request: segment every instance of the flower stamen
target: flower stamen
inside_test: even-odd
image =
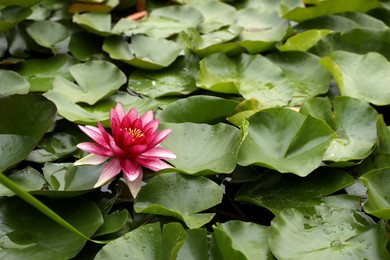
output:
[[[145,136],[143,132],[140,129],[136,128],[125,128],[126,131],[131,135],[133,140],[137,139],[137,138]]]

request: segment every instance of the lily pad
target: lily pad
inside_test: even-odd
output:
[[[221,224],[217,223],[213,228],[217,245],[224,259],[235,259],[239,260],[254,259],[272,259],[272,255],[268,247],[268,234],[270,228],[253,223],[233,220]]]
[[[365,174],[359,178],[364,184],[368,188],[367,197],[367,201],[363,205],[364,210],[369,214],[377,217],[383,219],[390,219],[390,194],[387,184],[390,178],[390,168],[385,168],[383,169],[376,169],[369,172]]]
[[[236,200],[250,203],[267,208],[276,215],[281,211],[290,208],[303,208],[320,203],[322,198],[326,196],[334,193],[354,183],[354,179],[347,173],[338,169],[326,168],[319,168],[308,176],[304,178],[298,177],[294,175],[283,174],[273,171],[269,171],[262,174],[259,179],[245,185],[240,189],[235,198]]]
[[[236,152],[240,141],[239,130],[232,126],[226,124],[220,123],[216,125],[199,124],[191,123],[182,123],[178,124],[172,123],[163,123],[159,125],[162,129],[167,128],[172,129],[170,136],[160,145],[176,154],[176,159],[169,161],[178,170],[185,173],[201,175],[212,174],[231,173],[234,169],[236,165]]]
[[[4,259],[32,259],[36,258],[47,259],[69,259],[75,257],[78,252],[84,247],[86,240],[73,232],[67,230],[47,217],[25,202],[15,196],[11,198],[1,198],[0,208],[1,230],[2,237],[0,238],[2,246],[2,250],[0,250],[0,257]],[[84,234],[89,237],[96,231],[103,221],[100,211],[94,203],[83,198],[78,198],[71,200],[64,200],[60,203],[47,201],[48,206],[58,213],[60,216],[70,223]]]
[[[166,67],[175,61],[182,49],[180,45],[172,41],[159,38],[154,38],[141,35],[136,35],[131,38],[131,43],[128,43],[125,38],[118,36],[112,36],[105,39],[103,46],[103,50],[107,52],[112,59],[120,60],[139,68],[150,69],[160,69]],[[159,45],[159,49],[155,47]],[[161,49],[165,50],[162,53]]]
[[[95,34],[103,36],[107,36],[111,35],[111,26],[112,28],[111,19],[111,15],[107,13],[99,13],[101,12],[93,13],[88,12],[86,13],[80,13],[82,14],[77,13],[73,15],[73,19],[71,20],[75,23],[78,24],[84,28],[88,31]]]
[[[313,6],[305,7],[296,7],[290,10],[283,10],[283,17],[287,19],[300,22],[329,14],[345,12],[349,11],[360,12],[364,12],[381,6],[380,2],[376,0],[352,0],[344,2],[340,2],[337,0],[328,0],[326,1],[321,1],[317,4]]]
[[[29,166],[21,170],[18,170],[14,171],[9,175],[7,177],[26,191],[32,191],[41,190],[47,187],[47,183],[40,172]],[[13,196],[14,194],[13,192],[1,184],[0,185],[0,196]]]
[[[271,168],[283,173],[290,172],[302,177],[306,176],[320,166],[324,152],[333,138],[334,134],[333,130],[324,122],[309,115],[305,116],[286,108],[271,108],[260,111],[248,118],[249,126],[244,131],[245,138],[242,142],[238,151],[237,160],[240,165],[245,166],[253,164]]]
[[[11,5],[4,8],[0,9],[0,32],[6,32],[13,28],[16,25],[30,15],[31,15],[32,11],[30,8],[27,8],[18,6],[14,6],[14,4],[11,4]],[[0,5],[2,5],[1,1]]]
[[[282,45],[277,45],[276,47],[281,51],[305,51],[309,49],[315,45],[318,41],[327,35],[333,33],[331,32],[333,31],[324,29],[320,30],[316,30],[314,29],[312,30],[308,30],[297,34],[287,39],[287,41]]]
[[[235,109],[238,105],[238,102],[233,100],[228,100],[221,98],[210,96],[206,96],[201,95],[189,97],[185,99],[181,99],[174,102],[165,107],[158,115],[161,122],[172,123],[183,123],[187,122],[198,123],[212,123],[219,122],[226,117],[235,113]],[[193,111],[198,111],[194,114]]]
[[[384,226],[382,222],[376,223],[368,216],[358,210],[349,208],[339,207],[324,204],[303,209],[299,209],[291,208],[283,211],[272,220],[269,235],[269,245],[272,252],[277,259],[286,259],[291,258],[298,259],[344,259],[348,258],[353,259],[389,259],[389,254],[386,249],[387,237]]]
[[[144,186],[141,189],[135,200],[134,209],[137,213],[147,213],[161,215],[172,216],[181,220],[190,228],[197,228],[209,223],[216,213],[198,213],[216,205],[222,201],[222,190],[217,184],[207,178],[200,176],[195,177],[181,174],[176,172],[162,174],[154,177]]]
[[[350,97],[344,96],[346,97],[336,97],[334,101],[334,123],[337,136],[336,138],[332,140],[324,155],[324,160],[328,161],[339,162],[364,159],[371,153],[376,142],[377,136],[376,132],[377,112],[369,105],[363,101]]]
[[[190,57],[180,57],[171,65],[167,68],[156,71],[136,70],[130,74],[128,85],[130,89],[139,94],[153,98],[170,95],[187,95],[197,90],[195,79],[198,68],[198,63],[197,58],[189,56]]]
[[[332,73],[337,83],[342,95],[354,97],[376,105],[386,105],[390,104],[390,90],[388,86],[390,83],[390,62],[385,57],[380,54],[372,52],[362,55],[341,51],[336,51],[329,56],[322,58],[321,63],[324,67]],[[370,91],[366,91],[369,86]]]
[[[26,94],[29,92],[29,88],[30,84],[19,74],[13,71],[9,70],[0,70],[0,76],[1,80],[0,85],[0,96],[6,96],[16,94]]]
[[[66,39],[69,35],[68,29],[60,23],[53,21],[46,20],[44,21],[36,21],[29,26],[26,30],[29,35],[35,40],[35,42],[44,47],[52,49],[53,53],[56,53],[55,49],[55,45]]]
[[[237,25],[244,27],[244,28],[239,37],[240,42],[239,44],[252,54],[259,53],[273,48],[277,42],[281,41],[289,32],[289,25],[288,21],[280,17],[277,11],[269,11],[265,9],[251,8],[246,8],[236,12]]]

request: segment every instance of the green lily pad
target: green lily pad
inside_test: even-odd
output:
[[[136,70],[130,75],[128,83],[130,89],[139,94],[153,98],[170,95],[187,95],[197,90],[195,79],[198,68],[198,63],[196,57],[180,57],[171,65],[167,68],[156,71]]]
[[[66,99],[75,103],[84,102],[90,105],[93,105],[100,100],[116,91],[126,82],[126,75],[112,63],[105,61],[89,61],[82,64],[77,64],[70,67],[69,70],[73,78],[74,78],[78,85],[62,77],[58,76],[53,80],[53,87],[51,91],[60,94]]]
[[[6,32],[13,28],[16,25],[22,21],[27,17],[32,14],[32,10],[29,8],[22,7],[10,5],[4,8],[0,9],[0,32]],[[1,1],[0,5],[2,5]]]
[[[98,59],[105,56],[101,48],[103,44],[103,39],[97,35],[85,32],[78,32],[72,34],[70,38],[69,47],[70,51],[74,57],[81,61],[85,61],[94,59]]]
[[[353,259],[389,259],[389,254],[386,249],[387,237],[384,226],[382,222],[376,223],[369,217],[358,210],[344,207],[323,204],[303,209],[298,209],[292,208],[284,210],[272,220],[269,235],[269,245],[272,253],[279,259],[286,259],[290,258],[297,259],[344,259],[348,258]]]
[[[175,172],[164,173],[153,178],[144,186],[141,189],[135,200],[134,209],[137,213],[147,213],[161,215],[172,216],[181,220],[190,228],[197,228],[209,223],[216,213],[198,213],[212,207],[221,202],[222,198],[222,190],[217,184],[207,178],[200,176],[191,176],[185,175]]]
[[[133,30],[130,29],[126,34],[145,34],[151,37],[162,38],[167,38],[171,36],[179,33],[189,28],[195,28],[203,21],[203,16],[201,12],[194,8],[188,5],[171,5],[173,6],[168,6],[157,8],[150,12],[147,18],[140,22],[140,27]],[[162,50],[159,47],[158,50]]]
[[[341,51],[336,51],[329,56],[331,57],[323,57],[320,62],[323,66],[333,74],[342,95],[354,97],[376,105],[386,105],[390,104],[390,90],[388,86],[390,83],[390,62],[385,57],[380,54],[372,52],[362,55]],[[368,86],[371,91],[366,91]]]
[[[92,106],[82,105],[77,104],[67,99],[62,95],[54,91],[49,91],[43,95],[55,103],[58,109],[58,113],[69,121],[81,124],[95,124],[98,120],[105,126],[109,126],[109,117],[110,109],[115,107],[118,101],[127,112],[134,106],[141,115],[149,110],[155,110],[158,106],[155,100],[149,99],[143,99],[136,97],[124,92],[118,91],[114,94]]]
[[[239,260],[254,259],[272,259],[272,255],[268,247],[268,234],[270,228],[253,223],[234,220],[220,224],[218,222],[213,228],[216,242],[223,258],[224,259],[235,259]]]
[[[232,126],[226,124],[220,123],[216,125],[199,124],[191,123],[182,123],[178,124],[172,123],[163,123],[159,125],[163,129],[167,128],[172,129],[170,136],[160,146],[172,151],[176,155],[176,159],[169,161],[179,171],[189,174],[196,174],[200,175],[211,174],[231,173],[234,169],[236,165],[236,152],[240,141],[239,130]]]
[[[38,149],[36,149],[30,153],[26,160],[41,163],[57,160],[66,156],[72,153],[77,150],[77,141],[72,135],[65,133],[54,133],[44,137],[38,145]]]
[[[47,187],[47,183],[40,172],[29,166],[21,170],[18,170],[14,171],[9,175],[7,177],[26,191],[33,191],[40,190]],[[14,194],[13,192],[1,184],[0,185],[0,196],[13,196]]]
[[[369,214],[377,217],[383,219],[390,219],[390,194],[387,184],[390,178],[390,168],[386,168],[382,169],[375,169],[363,175],[359,178],[364,184],[368,188],[367,197],[367,201],[363,205],[364,210]]]
[[[220,98],[211,96],[206,96],[201,95],[189,97],[185,99],[180,99],[172,103],[167,106],[158,114],[158,118],[161,122],[172,123],[183,123],[187,122],[198,123],[214,123],[219,122],[228,116],[235,113],[235,109],[238,105],[237,101]],[[194,114],[193,111],[198,111]]]
[[[306,176],[320,166],[324,152],[333,138],[334,134],[333,130],[324,122],[309,115],[305,116],[286,108],[271,108],[260,111],[248,118],[249,126],[244,130],[245,138],[242,142],[237,155],[237,160],[240,165],[245,166],[253,164],[271,168],[283,173],[290,172],[298,175],[302,177]]]
[[[288,21],[280,17],[277,11],[269,11],[266,9],[250,8],[246,8],[236,12],[237,25],[244,27],[244,28],[239,37],[239,44],[252,54],[259,53],[273,48],[277,42],[281,41],[289,32],[289,25]]]
[[[0,250],[0,257],[3,259],[19,259],[23,258],[28,259],[69,259],[75,257],[80,250],[84,247],[86,240],[78,235],[64,228],[47,217],[25,202],[15,196],[11,198],[0,198],[0,228],[2,250]],[[62,200],[60,204],[57,201],[53,202],[47,201],[48,206],[56,212],[63,218],[70,223],[84,234],[89,237],[94,233],[103,222],[100,211],[95,204],[83,198],[78,198],[71,200]]]
[[[206,229],[203,229],[200,228],[196,229],[186,229],[186,237],[184,242],[181,246],[176,259],[187,259],[200,260],[207,259],[208,257],[208,248],[207,233]]]
[[[175,61],[182,49],[182,47],[173,41],[157,38],[148,37],[143,35],[136,35],[131,38],[131,43],[128,43],[125,38],[118,36],[112,36],[105,39],[103,46],[103,50],[107,52],[112,59],[120,60],[139,68],[148,69],[160,69],[168,66]],[[155,47],[159,45],[159,49]]]
[[[386,124],[384,120],[383,115],[379,115],[378,118],[377,125],[376,123],[377,129],[377,134],[378,138],[377,142],[377,146],[376,148],[379,153],[383,153],[390,154],[390,129]]]
[[[69,68],[73,65],[77,63],[77,60],[70,56],[64,55],[59,55],[48,58],[42,59],[29,59],[22,62],[17,66],[17,72],[26,78],[30,84],[30,92],[43,92],[47,91],[52,88],[53,81],[56,76],[61,76],[69,80],[72,80],[72,76],[69,72]]]
[[[311,98],[307,99],[303,102],[299,112],[305,115],[309,114],[313,116],[323,120],[330,126],[334,129],[335,129],[335,123],[333,117],[332,109],[332,105],[328,97],[313,97],[315,98]]]
[[[9,70],[0,70],[0,76],[1,80],[0,85],[0,96],[6,96],[16,94],[26,94],[28,93],[30,84],[19,74],[13,71]]]
[[[3,171],[8,168],[25,159],[33,149],[53,123],[56,115],[56,109],[53,103],[41,96],[35,95],[12,95],[14,96],[0,97],[0,121],[2,122],[0,125],[0,143],[1,147],[0,151],[0,171]]]
[[[321,39],[327,35],[333,33],[331,32],[333,31],[324,29],[320,30],[316,30],[314,29],[312,30],[308,30],[297,34],[287,39],[285,43],[282,45],[277,45],[276,47],[281,51],[306,51],[312,47]]]
[[[94,236],[98,236],[105,235],[119,231],[126,223],[128,219],[129,215],[128,211],[125,209],[120,211],[116,211],[110,214],[105,215],[104,218],[104,222],[99,228],[94,235]]]
[[[352,0],[340,3],[342,2],[335,0],[329,0],[325,1],[321,1],[317,4],[313,6],[305,7],[296,7],[292,9],[288,10],[283,10],[283,17],[287,19],[300,22],[329,14],[345,12],[349,11],[360,12],[364,12],[381,6],[380,2],[376,0]]]
[[[338,191],[354,183],[354,179],[347,173],[338,169],[328,168],[319,168],[308,176],[304,178],[298,177],[294,175],[281,174],[274,171],[263,173],[259,179],[245,185],[240,189],[235,198],[236,200],[251,203],[268,209],[276,215],[283,210],[290,208],[302,208],[318,204],[322,198]]]
[[[373,30],[386,30],[389,28],[384,22],[364,13],[350,12],[335,15],[331,15],[323,16],[300,23],[294,28],[300,31],[315,29],[326,29],[334,31],[346,31],[355,28],[365,28]]]
[[[82,14],[77,13],[73,15],[73,17],[72,21],[77,24],[84,28],[88,31],[95,34],[102,36],[107,36],[111,35],[111,26],[112,28],[111,19],[111,15],[107,13],[92,13],[89,12],[85,13],[80,13]]]
[[[5,6],[20,6],[27,7],[32,6],[42,1],[43,0],[0,0],[0,5]]]
[[[337,136],[336,138],[332,140],[324,155],[324,160],[328,161],[339,162],[355,160],[360,160],[366,158],[372,151],[377,139],[376,129],[377,113],[371,106],[361,100],[346,96],[344,97],[336,97],[334,101],[334,123]]]
[[[26,29],[27,33],[33,38],[35,42],[44,47],[52,49],[53,53],[56,53],[55,49],[55,45],[66,39],[69,35],[68,29],[60,23],[53,21],[46,20],[44,21],[37,21],[33,23],[28,27]]]

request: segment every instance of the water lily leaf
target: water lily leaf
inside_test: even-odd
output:
[[[44,21],[37,21],[33,22],[30,26],[28,26],[26,30],[29,35],[35,40],[35,42],[44,47],[50,48],[55,54],[55,45],[62,41],[66,39],[69,35],[68,29],[60,23],[54,21],[46,20]]]
[[[171,6],[167,6],[154,9],[148,16],[147,18],[141,21],[140,27],[134,30],[129,30],[126,34],[145,34],[151,37],[162,38],[167,38],[171,36],[187,29],[188,28],[195,28],[203,21],[203,16],[201,12],[194,8],[188,5],[173,5]]]
[[[109,115],[110,109],[115,107],[116,103],[120,103],[126,111],[130,110],[133,106],[141,115],[149,110],[155,110],[158,106],[157,102],[151,99],[142,99],[128,94],[124,92],[118,91],[114,94],[106,98],[92,106],[82,105],[77,104],[67,99],[60,93],[53,91],[49,91],[43,95],[55,103],[58,109],[58,113],[69,121],[81,124],[95,124],[98,120],[105,126],[109,126]]]
[[[228,116],[234,114],[238,103],[237,101],[220,98],[211,96],[206,96],[201,95],[189,97],[185,99],[180,99],[172,103],[167,106],[158,114],[158,118],[161,122],[174,123],[183,123],[187,122],[198,123],[214,123],[219,122]],[[194,114],[193,111],[198,111]]]
[[[5,35],[5,33],[1,32],[0,33],[0,57],[3,57],[4,53],[8,50],[8,44],[7,39]]]
[[[282,69],[293,91],[292,98],[289,105],[293,106],[297,105],[301,105],[304,100],[305,99],[316,96],[321,94],[325,94],[328,90],[331,78],[331,75],[318,64],[318,58],[308,53],[292,51],[293,52],[287,52],[273,53],[266,57]],[[302,71],[306,72],[302,76]]]
[[[69,70],[73,78],[74,78],[78,85],[62,77],[58,76],[53,80],[53,87],[51,91],[60,94],[64,98],[75,103],[84,102],[90,105],[94,105],[95,103],[119,89],[126,81],[126,75],[113,64],[106,61],[89,61],[82,64],[77,64],[70,67]]]
[[[17,6],[13,6],[13,4],[11,4],[11,5],[4,8],[0,9],[0,32],[7,32],[20,22],[24,20],[27,17],[32,14],[32,10],[29,8],[21,7]],[[2,5],[1,1],[0,5]]]
[[[120,211],[116,211],[110,214],[105,215],[104,218],[104,222],[95,233],[94,236],[99,236],[108,234],[113,233],[118,231],[125,225],[127,220],[128,220],[129,215],[128,211],[125,209]]]
[[[320,1],[317,5],[306,7],[296,7],[292,9],[288,10],[283,10],[283,16],[284,18],[298,22],[300,22],[322,16],[329,14],[333,14],[338,13],[351,11],[356,12],[365,12],[369,10],[382,6],[377,0],[353,0],[340,3],[339,1],[335,0]]]
[[[281,211],[290,208],[301,208],[318,204],[322,198],[338,191],[354,183],[354,179],[347,172],[332,168],[319,168],[308,176],[303,178],[293,175],[281,174],[274,171],[270,171],[263,173],[259,179],[245,185],[240,189],[235,198],[236,200],[251,203],[266,208],[277,215]]]
[[[168,66],[175,61],[182,49],[182,47],[176,43],[172,41],[159,38],[153,38],[142,35],[136,35],[131,38],[131,43],[127,43],[125,38],[118,36],[112,36],[105,39],[103,46],[103,50],[107,52],[112,59],[120,60],[139,68],[150,69],[160,69]],[[159,49],[155,47],[159,45]]]
[[[0,172],[8,168],[25,159],[33,149],[53,123],[56,115],[56,109],[53,103],[41,96],[29,95],[12,95],[14,96],[0,97],[0,121],[2,122],[0,125]]]
[[[364,13],[350,12],[335,15],[331,15],[323,16],[300,23],[294,28],[299,31],[314,29],[328,29],[334,31],[346,31],[355,28],[363,28],[379,30],[386,30],[389,28],[384,22]]]
[[[47,187],[47,183],[40,172],[29,166],[21,170],[17,170],[13,171],[10,175],[6,176],[26,191],[33,191],[40,190]],[[13,196],[14,194],[13,192],[1,184],[0,185],[0,196]]]
[[[197,90],[195,79],[198,68],[198,63],[197,58],[189,56],[191,57],[179,57],[170,67],[156,71],[136,70],[130,75],[128,84],[130,89],[135,92],[153,98],[169,95],[187,95]]]
[[[324,122],[309,115],[305,116],[286,108],[271,108],[260,111],[248,118],[249,125],[246,130],[247,134],[239,149],[237,159],[238,163],[243,166],[254,164],[259,165],[273,169],[283,173],[290,172],[298,175],[302,177],[306,176],[319,167],[324,153],[334,135],[333,130]]]
[[[69,80],[73,79],[69,72],[69,68],[73,65],[77,63],[77,60],[70,56],[64,55],[58,55],[49,58],[43,59],[29,59],[22,62],[18,64],[17,71],[23,76],[27,79],[30,84],[30,92],[43,92],[47,91],[52,88],[52,84],[55,76],[61,76]]]
[[[188,5],[196,9],[201,12],[203,16],[203,20],[197,27],[198,31],[202,33],[206,33],[218,30],[226,26],[233,24],[235,20],[234,16],[236,11],[234,7],[230,5],[217,1],[204,1],[200,2],[195,2]]]
[[[77,150],[77,141],[72,135],[65,133],[55,133],[44,137],[38,145],[38,149],[36,149],[30,153],[26,160],[41,163],[57,160],[66,156]]]
[[[186,238],[186,232],[183,227],[180,223],[172,222],[171,223],[165,224],[162,229],[161,246],[160,259],[173,259],[171,260],[177,259],[178,252],[183,244]]]
[[[377,126],[377,134],[378,138],[377,142],[377,146],[376,148],[379,153],[383,153],[390,154],[390,129],[386,124],[384,120],[383,115],[379,115],[378,117]]]
[[[346,97],[336,97],[334,101],[334,123],[337,136],[336,138],[332,140],[324,155],[324,160],[329,161],[339,162],[364,159],[366,157],[371,153],[374,145],[375,145],[377,137],[376,131],[377,113],[372,107],[363,101],[350,97],[344,96]]]
[[[266,9],[246,8],[236,12],[237,25],[244,27],[244,28],[239,37],[240,45],[246,49],[250,54],[259,53],[268,50],[274,47],[276,43],[282,40],[288,32],[289,28],[289,24],[287,20],[280,18],[277,11],[267,11]]]
[[[85,61],[93,59],[99,59],[99,57],[104,57],[103,50],[102,52],[103,39],[95,34],[84,32],[78,32],[72,34],[70,39],[69,46],[69,50],[75,58],[81,61]]]
[[[325,29],[320,30],[316,30],[315,29],[311,30],[308,30],[297,34],[287,39],[287,41],[282,45],[276,45],[277,48],[281,51],[306,51],[312,47],[321,39],[327,35],[332,33],[333,31]]]
[[[0,85],[0,96],[6,96],[16,94],[27,94],[29,90],[29,85],[28,81],[24,79],[21,75],[13,71],[9,70],[0,70],[0,76],[1,80]]]
[[[332,109],[332,105],[328,97],[314,97],[304,100],[300,109],[299,112],[305,115],[309,114],[313,116],[323,120],[330,126],[334,129],[335,129],[335,123],[333,118]]]
[[[187,229],[185,230],[186,234],[186,238],[179,251],[176,259],[187,259],[200,260],[207,259],[208,257],[208,248],[207,233],[206,229],[203,229],[199,228],[197,229]]]
[[[311,52],[319,56],[323,56],[330,55],[335,51],[339,50],[361,54],[365,54],[369,52],[375,52],[379,53],[383,55],[388,59],[390,59],[390,43],[388,40],[390,36],[390,30],[379,30],[365,29],[357,28],[359,29],[354,29],[343,32],[339,32],[330,34],[319,40],[315,46],[309,50]],[[366,41],[366,39],[370,39],[370,41]]]
[[[111,35],[111,26],[112,28],[111,19],[111,15],[107,13],[99,13],[101,12],[93,13],[87,12],[85,13],[80,13],[82,14],[77,13],[73,15],[73,17],[72,21],[77,24],[84,28],[91,33],[106,37],[107,36]]]
[[[180,171],[189,174],[202,174],[231,173],[234,169],[236,165],[236,153],[240,139],[238,129],[229,125],[221,123],[214,125],[187,123],[182,123],[178,124],[172,123],[163,123],[159,125],[162,129],[167,128],[173,129],[170,135],[161,145],[161,146],[171,151],[176,155],[176,159],[169,161]]]
[[[69,7],[67,12],[76,13],[90,12],[92,13],[99,12],[97,13],[104,12],[108,12],[110,11],[117,6],[120,2],[119,0],[92,1],[88,0],[82,0],[84,1],[79,1],[73,2]]]
[[[181,41],[196,54],[201,57],[205,57],[214,53],[220,52],[229,53],[237,51],[240,48],[237,42],[231,41],[239,35],[243,28],[240,26],[234,25],[230,25],[232,26],[222,28],[216,31],[211,32],[201,35],[196,29],[190,28],[184,31],[179,34]]]
[[[0,5],[5,6],[19,6],[28,7],[36,4],[42,1],[43,0],[0,0]]]
[[[192,176],[184,175],[174,172],[162,174],[154,177],[144,186],[141,189],[135,200],[134,208],[137,213],[147,213],[161,215],[172,216],[181,220],[190,228],[197,228],[202,226],[209,222],[214,217],[215,213],[197,213],[212,207],[221,202],[222,198],[222,190],[217,184],[207,178],[200,176]]]
[[[298,209],[292,208],[284,210],[272,220],[269,235],[269,245],[273,254],[279,259],[286,259],[291,258],[298,259],[343,259],[347,258],[356,259],[389,259],[389,254],[386,249],[387,237],[384,226],[382,222],[376,223],[369,217],[358,210],[325,204],[303,209]]]
[[[272,259],[272,255],[268,247],[268,232],[270,228],[253,223],[234,220],[220,224],[218,222],[213,228],[217,245],[224,259],[243,259],[241,260],[250,259]]]
[[[17,197],[8,198],[2,197],[0,201],[1,237],[2,250],[0,250],[0,257],[3,259],[19,259],[23,258],[30,259],[69,259],[74,257],[84,246],[87,240],[64,228],[38,211],[28,204]],[[56,212],[64,219],[70,223],[88,237],[92,235],[104,221],[97,205],[83,198],[78,198],[71,200],[62,200],[60,204],[56,201],[47,201],[46,204]]]
[[[367,201],[363,205],[364,210],[369,214],[383,219],[390,219],[390,194],[387,184],[390,178],[390,168],[385,168],[383,169],[375,169],[363,175],[359,178],[364,184],[368,188],[367,197]]]
[[[388,86],[390,83],[390,63],[383,55],[374,52],[363,55],[356,54],[343,51],[336,51],[329,56],[321,59],[321,64],[333,74],[342,95],[354,97],[376,105],[386,105],[390,104],[390,90]],[[370,86],[370,91],[367,91],[367,86]]]

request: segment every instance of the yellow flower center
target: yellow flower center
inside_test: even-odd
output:
[[[126,128],[126,131],[131,135],[133,140],[135,140],[137,138],[145,136],[143,132],[140,129],[134,128],[135,129],[131,128]]]

